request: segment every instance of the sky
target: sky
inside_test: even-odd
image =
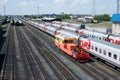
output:
[[[51,14],[55,13],[56,14],[60,14],[62,12],[69,14],[90,14],[94,12],[96,12],[93,14],[108,14],[113,15],[111,14],[116,13],[116,4],[117,0],[95,0],[95,4],[93,7],[93,0],[0,0],[0,15],[4,15],[4,8],[5,6],[5,11],[6,15],[31,15],[38,14],[39,11],[39,14]]]

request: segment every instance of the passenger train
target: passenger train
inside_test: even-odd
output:
[[[85,45],[81,44],[81,46],[86,47],[84,49],[92,55],[94,55],[94,56],[99,58],[119,68],[120,68],[120,46],[115,44],[110,43],[105,41],[98,40],[93,38],[88,38],[87,36],[86,40],[87,42],[86,43],[89,45],[83,44]],[[82,43],[83,41],[85,44],[84,40],[85,41],[85,38],[80,37],[82,38],[80,39]]]
[[[68,26],[66,26],[58,25],[61,24],[60,21],[59,24],[55,24],[56,23],[58,22],[50,23],[52,24],[45,22],[47,23],[43,24],[42,25],[51,26],[55,27],[57,29],[64,29],[68,31],[75,32],[79,34],[83,34],[93,38],[96,38],[97,39],[106,41],[111,42],[111,43],[120,45],[120,36],[116,36],[111,34],[106,34],[94,31],[92,31],[84,29],[85,27],[86,26],[82,25],[77,28],[75,28]],[[32,24],[35,23],[33,24],[37,26],[37,24],[39,28],[39,24],[40,26],[41,24],[36,23],[38,22],[32,22]],[[64,25],[66,24],[68,23],[64,23]],[[78,26],[78,25],[77,24],[77,26]],[[43,26],[44,27],[46,26]],[[54,33],[55,33],[55,32],[54,31]],[[42,27],[42,26],[41,26],[41,27]]]
[[[59,28],[55,28],[55,27],[48,26],[41,24],[40,23],[38,27],[38,24],[34,22],[30,22],[28,23],[32,24],[39,29],[55,37],[55,45],[67,54],[73,57],[74,59],[79,61],[80,62],[88,62],[89,57],[90,57],[88,53],[86,53],[86,52],[82,47],[78,47],[76,44],[77,39],[73,36],[68,34],[67,36],[67,34],[63,35],[65,34],[61,32],[64,32],[66,30],[60,31],[59,32]]]
[[[81,47],[83,48],[92,55],[93,55],[113,65],[119,68],[120,68],[120,46],[116,44],[113,44],[109,42],[103,40],[99,40],[99,39],[103,39],[103,37],[102,37],[98,39],[92,37],[88,37],[90,36],[89,34],[87,38],[86,36],[83,36],[79,37],[79,34],[74,33],[69,31],[63,30],[58,30],[57,33],[58,33],[60,34],[56,36],[56,34],[50,34],[56,37],[55,41],[55,45],[61,49],[65,52],[67,52],[65,49],[65,48],[68,49],[70,49],[68,50],[72,52],[66,54],[73,55],[73,54],[72,50],[73,52],[77,46],[76,47],[74,43],[74,49],[70,50],[71,48],[69,47],[73,44],[68,45],[70,44],[65,43],[63,42],[66,42],[65,40],[71,40],[69,39],[70,37],[67,38],[67,36],[73,36],[75,37],[72,37],[72,41],[74,38],[79,41],[75,44],[78,45],[81,49]],[[47,32],[48,34],[47,30],[50,30],[52,28],[54,28],[54,30],[51,32],[54,33],[56,32],[55,28],[54,27],[50,27],[49,25],[49,28],[51,28],[46,30],[43,28],[43,31]],[[45,26],[46,25],[40,24],[42,25],[38,24],[40,25],[38,28]],[[76,55],[72,56],[77,59],[75,56]],[[85,34],[84,31],[81,33]],[[109,37],[112,37],[110,34]],[[66,45],[69,46],[68,48],[66,46]],[[31,25],[35,26],[34,24]],[[97,36],[97,33],[93,33],[96,34]],[[59,37],[60,41],[58,39]],[[31,24],[30,21],[29,23]],[[64,37],[63,35],[64,33]],[[101,36],[100,34],[99,36]],[[68,42],[70,41],[67,41]]]
[[[97,32],[97,31],[93,30],[92,31],[91,30],[87,30],[89,28],[88,26],[86,28],[85,25],[82,25],[82,24],[81,25],[77,24],[75,25],[75,24],[72,24],[70,23],[69,26],[68,25],[67,26],[65,26],[65,23],[63,23],[62,22],[57,25],[61,24],[64,25],[64,26],[62,26],[62,29],[68,30],[69,31],[75,32],[79,34],[83,34],[93,38],[92,37],[101,40],[107,41],[113,43],[113,44],[117,44],[120,45],[120,36],[117,36],[112,34],[106,34],[102,32]],[[55,23],[57,23],[57,22],[54,22],[54,25],[55,25]],[[73,26],[76,26],[76,28],[74,27]],[[70,27],[70,24],[72,27]],[[66,24],[68,24],[66,23]],[[87,29],[86,29],[87,28]],[[98,29],[97,30],[98,30]]]
[[[112,34],[106,34],[93,31],[86,30],[84,29],[80,29],[82,30],[78,30],[79,35],[80,34],[84,34],[90,37],[96,38],[97,39],[106,41],[111,42],[111,43],[120,45],[120,36],[116,36]]]
[[[119,68],[120,68],[120,46],[116,44],[114,44],[104,41],[89,37],[84,35],[85,36],[78,37],[80,36],[74,33],[64,31],[60,32],[65,35],[66,34],[70,36],[70,35],[75,37],[75,38],[79,40],[79,42],[75,44],[79,44],[80,45],[78,46],[83,48],[92,55],[94,55],[94,56],[99,58]]]

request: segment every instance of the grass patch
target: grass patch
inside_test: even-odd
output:
[[[66,20],[63,20],[63,22],[73,23],[78,24],[82,23],[75,20],[68,19],[64,19]]]
[[[103,22],[101,23],[96,23],[98,24],[90,23],[85,25],[90,26],[100,27],[107,28],[111,28],[112,27],[112,23],[108,22]]]
[[[103,22],[101,23],[95,23],[97,24],[91,23],[85,23],[85,25],[90,26],[98,27],[105,28],[111,28],[112,27],[112,23],[110,22]],[[78,24],[81,24],[82,22],[76,20],[66,19],[62,21],[65,22]]]

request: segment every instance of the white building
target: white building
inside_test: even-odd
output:
[[[112,19],[111,17],[111,22],[113,22],[112,27],[112,34],[119,35],[120,35],[120,14],[113,14]]]

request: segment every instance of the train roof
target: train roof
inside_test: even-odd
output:
[[[108,36],[108,34],[100,32],[88,30],[86,29],[80,29],[88,32],[90,32],[96,34],[107,36]],[[111,36],[120,38],[120,35],[111,34]]]
[[[68,25],[78,27],[82,24],[77,24],[71,23]]]
[[[94,33],[107,35],[108,34],[102,33],[104,32],[100,32],[93,30],[83,29],[81,30],[86,30],[86,31]]]
[[[56,35],[56,37],[58,37],[62,39],[71,39],[69,38],[73,39],[71,38],[77,39],[75,37],[71,35],[70,37],[70,35],[60,34],[61,35]]]
[[[59,30],[60,32],[66,35],[71,35],[78,36],[80,35],[71,31],[65,30]]]
[[[54,30],[59,29],[59,28],[48,26],[45,27],[52,30]]]
[[[118,35],[112,34],[112,36],[116,37],[120,37],[120,35]]]
[[[119,49],[120,49],[120,45],[114,44],[106,41],[100,40],[94,38],[88,37],[88,39],[92,40],[90,41],[98,42],[100,44],[114,48]]]

